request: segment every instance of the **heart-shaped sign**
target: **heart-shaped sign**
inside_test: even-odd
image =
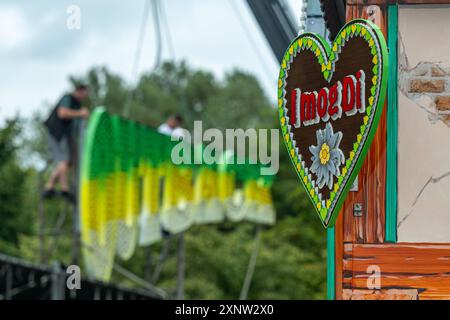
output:
[[[343,27],[330,47],[324,39],[316,34],[306,33],[299,36],[291,43],[283,58],[278,83],[278,99],[279,115],[283,137],[291,159],[303,185],[325,227],[333,226],[338,213],[351,186],[360,169],[375,134],[382,111],[386,91],[388,60],[385,39],[377,26],[367,20],[357,19],[349,22]]]

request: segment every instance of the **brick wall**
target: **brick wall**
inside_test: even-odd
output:
[[[399,79],[399,86],[403,93],[428,111],[430,120],[434,121],[441,120],[450,126],[450,68],[438,63],[432,63],[424,62],[419,64],[415,68],[408,70],[400,70]]]
[[[364,290],[358,289],[354,290],[350,289],[343,289],[343,300],[419,300],[419,295],[417,289],[399,289],[377,290]]]

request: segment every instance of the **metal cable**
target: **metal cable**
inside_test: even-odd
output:
[[[137,76],[143,45],[144,41],[146,28],[150,9],[150,4],[151,0],[145,0],[143,15],[136,47],[131,73],[131,79],[134,80]],[[131,110],[132,90],[129,90],[127,96],[124,106],[123,114],[125,117],[129,117]]]
[[[160,1],[158,0],[153,0],[152,2],[152,6],[153,20],[155,29],[156,39],[156,53],[155,62],[153,68],[153,70],[155,70],[159,67],[161,63],[162,53],[162,39],[161,26],[160,11],[159,13]]]
[[[123,276],[143,287],[149,291],[163,299],[167,299],[168,295],[165,291],[152,285],[152,284],[141,278],[135,274],[125,268],[121,266],[116,263],[113,264],[113,269]],[[87,249],[95,253],[102,260],[106,261],[106,259],[103,255],[103,253],[98,250],[94,247],[81,241],[81,245]]]
[[[172,37],[171,35],[170,26],[168,22],[167,13],[165,9],[164,2],[160,2],[160,14],[162,23],[165,31],[164,34],[164,38],[166,39],[166,43],[168,48],[171,59],[174,60],[176,59],[175,51]]]

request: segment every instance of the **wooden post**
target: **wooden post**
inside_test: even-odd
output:
[[[161,273],[163,264],[167,258],[170,248],[170,241],[172,236],[168,234],[168,236],[163,238],[163,242],[162,246],[163,246],[160,253],[157,264],[151,278],[151,283],[155,284],[158,282],[160,274]]]
[[[44,200],[40,194],[39,197],[39,206],[38,210],[39,228],[39,259],[40,263],[45,264],[46,264],[46,255],[45,230],[45,205]],[[45,169],[38,173],[38,185],[40,188],[40,190],[42,190],[41,186],[43,186],[43,174],[45,171]]]
[[[261,227],[258,223],[258,225],[256,225],[254,246],[249,262],[247,270],[242,289],[240,295],[240,300],[246,300],[248,295],[248,293],[251,283],[256,265],[256,262],[259,250],[261,234]]]
[[[183,300],[184,298],[184,290],[185,268],[185,253],[184,236],[184,232],[181,232],[178,237],[177,254],[177,278],[176,299],[179,300]]]
[[[11,292],[11,291],[13,287],[13,267],[12,265],[8,265],[7,267],[5,283],[5,296],[4,294],[5,300],[11,300],[12,297]]]
[[[64,300],[65,298],[65,278],[62,274],[61,268],[59,263],[58,262],[54,262],[52,266],[51,279],[51,300]]]
[[[75,206],[73,207],[72,222],[72,264],[77,265],[80,263],[80,179],[81,157],[83,149],[84,139],[85,130],[86,124],[85,120],[81,120],[79,128],[78,137],[78,145],[76,149],[76,163],[74,164],[73,181],[73,187],[76,200]]]

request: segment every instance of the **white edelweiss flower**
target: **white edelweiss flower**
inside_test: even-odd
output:
[[[331,123],[327,123],[325,129],[316,131],[317,141],[317,146],[310,146],[309,149],[312,154],[311,160],[313,161],[310,170],[317,175],[317,184],[320,189],[326,184],[330,190],[333,188],[333,179],[335,175],[337,178],[340,174],[339,166],[345,162],[344,154],[339,147],[342,137],[342,132],[334,133]]]

